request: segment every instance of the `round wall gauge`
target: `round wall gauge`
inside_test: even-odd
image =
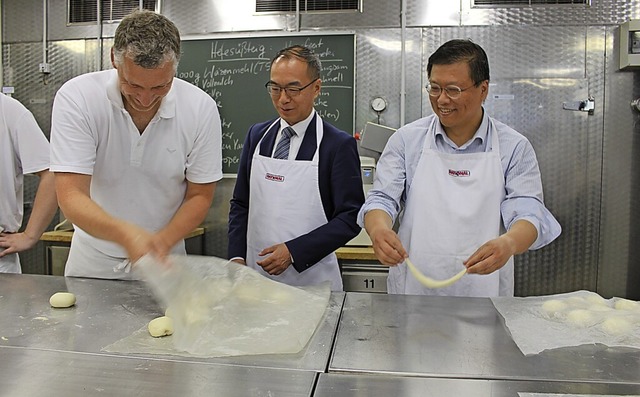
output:
[[[387,105],[387,103],[384,98],[380,97],[376,97],[372,99],[371,104],[372,109],[377,112],[381,112],[385,110]]]

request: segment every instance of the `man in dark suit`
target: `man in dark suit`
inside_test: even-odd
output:
[[[280,118],[253,125],[250,129],[245,140],[230,209],[228,234],[229,240],[228,254],[231,259],[249,266],[275,280],[298,286],[330,281],[333,290],[342,291],[342,282],[335,251],[359,233],[360,229],[356,222],[357,214],[364,200],[359,157],[356,142],[353,137],[322,120],[314,109],[314,101],[321,91],[321,67],[319,57],[306,47],[292,46],[278,52],[271,62],[270,79],[266,87]]]

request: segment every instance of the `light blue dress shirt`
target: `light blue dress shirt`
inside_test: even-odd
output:
[[[412,186],[416,169],[424,148],[428,128],[433,128],[436,135],[436,151],[455,154],[484,152],[490,149],[490,134],[498,134],[501,161],[505,180],[505,199],[501,205],[501,214],[504,226],[507,231],[515,221],[522,219],[532,222],[538,232],[538,238],[529,249],[538,249],[550,243],[561,234],[561,226],[544,204],[541,177],[536,156],[533,147],[527,138],[508,126],[488,116],[485,111],[481,125],[472,139],[459,147],[448,138],[434,115],[427,116],[404,126],[396,131],[389,140],[377,164],[373,188],[369,192],[368,196],[358,215],[358,224],[364,227],[364,216],[369,210],[380,209],[386,211],[394,222],[400,211]]]

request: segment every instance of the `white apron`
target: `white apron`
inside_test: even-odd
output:
[[[256,262],[266,258],[258,255],[263,249],[282,242],[287,241],[309,232],[326,223],[327,219],[323,208],[319,188],[318,164],[320,144],[323,136],[323,127],[321,118],[316,114],[316,135],[317,147],[312,161],[304,161],[275,159],[260,155],[259,150],[263,137],[258,144],[253,155],[250,182],[250,190],[247,241],[247,265],[255,269],[262,274],[272,279],[289,285],[300,286],[317,284],[326,281],[331,281],[333,291],[343,291],[342,282],[336,254],[333,252],[300,274],[292,265],[279,275],[269,275]],[[265,130],[270,131],[279,119]]]
[[[433,124],[428,128],[424,147],[406,203],[405,211],[399,230],[399,236],[413,263],[426,275],[437,280],[448,279],[463,269],[463,262],[479,247],[486,242],[499,236],[502,228],[500,206],[505,197],[503,171],[500,158],[499,144],[496,130],[490,120],[489,131],[491,148],[488,152],[464,154],[450,154],[436,151],[435,133],[438,119],[434,118]],[[451,286],[439,289],[429,289],[420,284],[411,274],[404,263],[390,268],[388,283],[388,293],[476,297],[513,296],[513,256],[502,269],[487,275],[467,274]]]
[[[76,227],[72,238],[71,247],[67,261],[65,265],[65,276],[70,277],[84,277],[106,279],[114,279],[131,280],[140,278],[138,273],[125,271],[124,268],[117,270],[113,270],[129,262],[126,257],[114,256],[99,250],[94,243],[96,239],[88,234],[83,230]],[[184,239],[175,245],[171,250],[171,254],[186,255]]]
[[[20,256],[16,253],[10,254],[1,258],[0,259],[0,273],[21,273],[21,269],[19,257]]]

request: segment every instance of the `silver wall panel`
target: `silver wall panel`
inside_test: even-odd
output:
[[[462,0],[462,16],[461,25],[584,25],[588,18],[588,14],[592,11],[591,8],[581,5],[569,5],[538,7],[540,6],[529,7],[475,8],[470,8],[471,0]]]
[[[591,6],[556,5],[526,7],[471,7],[472,0],[449,1],[445,2],[441,0],[407,0],[407,23],[411,26],[442,26],[475,25],[479,26],[500,25],[536,25],[540,26],[569,25],[594,25],[619,24],[629,19],[640,19],[640,2],[636,0],[627,1],[613,0],[591,0]]]
[[[300,14],[299,28],[296,24],[295,14],[255,13],[255,0],[215,1],[188,0],[176,1],[169,1],[165,0],[161,11],[174,21],[183,35],[202,34],[217,32],[261,31],[268,30],[292,31],[319,28],[323,29],[340,28],[352,29],[371,26],[382,27],[400,27],[400,3],[395,1],[365,1],[363,12],[329,13],[320,13]]]
[[[459,26],[461,17],[461,6],[459,1],[425,0],[406,0],[407,9],[406,18],[406,22],[408,26]]]
[[[48,59],[51,66],[51,73],[46,76],[39,72],[38,66],[42,59],[42,43],[25,43],[7,44],[3,46],[4,73],[3,80],[5,86],[12,86],[15,90],[13,97],[23,103],[33,114],[46,135],[49,136],[51,111],[54,95],[62,84],[71,78],[90,71],[98,70],[98,44],[96,40],[72,40],[52,42],[48,46]]]
[[[255,0],[214,1],[192,0],[164,0],[162,6],[162,12],[175,22],[182,35],[201,34],[215,32],[226,32],[249,31],[295,29],[294,19],[283,15],[256,15],[255,10]]]
[[[329,28],[347,28],[352,29],[374,27],[380,28],[389,27],[401,27],[401,0],[389,1],[363,0],[362,12],[319,13],[315,13],[301,14],[301,29]]]
[[[629,19],[640,18],[640,3],[636,0],[627,1],[613,0],[592,0],[590,6],[576,5],[560,5],[512,7],[471,7],[472,0],[460,0],[461,12],[460,25],[529,25],[547,26],[558,25],[596,25],[619,24]],[[434,9],[439,0],[428,0],[423,7],[430,9]],[[420,3],[420,0],[408,0]]]
[[[604,104],[606,116],[604,120],[604,127],[602,191],[602,210],[600,218],[600,271],[598,275],[599,288],[607,295],[616,295],[622,290],[627,290],[629,297],[640,300],[640,237],[638,229],[638,221],[640,217],[640,176],[638,159],[640,159],[640,113],[629,106],[632,100],[640,97],[640,73],[637,69],[618,70],[618,33],[619,28],[609,28],[607,32],[606,48],[607,52],[605,68],[603,75],[607,78]]]
[[[43,21],[44,9],[42,1],[32,0],[3,0],[1,4],[2,8],[2,39],[3,43],[22,41],[30,42],[43,41]]]
[[[43,17],[45,13],[42,0],[3,0],[2,4],[3,26],[3,43],[31,42],[43,40]],[[48,5],[46,10],[47,18],[47,39],[51,41],[77,39],[82,39],[113,36],[117,24],[111,23],[106,23],[100,26],[94,24],[66,26],[67,0],[48,0]]]
[[[48,10],[48,39],[52,41],[80,39],[96,39],[102,36],[108,36],[112,35],[116,25],[108,23],[100,25],[96,24],[88,24],[67,26],[67,0],[48,0],[49,5]],[[34,1],[32,0],[24,0],[27,1]]]
[[[373,122],[396,128],[400,128],[401,77],[399,71],[401,60],[401,33],[399,29],[360,30],[356,35],[357,41],[356,68],[356,130],[361,131],[367,122]],[[414,120],[420,117],[421,113],[420,101],[411,100],[420,97],[422,85],[421,80],[421,61],[422,51],[420,43],[421,29],[409,29],[405,38],[406,64],[406,97],[410,99],[406,102],[408,119]],[[382,96],[388,103],[387,109],[381,113],[378,120],[378,114],[370,107],[370,100],[377,96]]]
[[[584,78],[585,72],[586,27],[576,26],[525,27],[521,26],[491,26],[489,27],[464,27],[452,29],[425,29],[425,35],[441,35],[436,43],[425,48],[425,66],[430,54],[441,44],[452,39],[463,38],[471,38],[485,49],[489,57],[492,78]],[[426,39],[424,44],[429,44],[430,39]],[[553,42],[553,46],[548,45]]]

